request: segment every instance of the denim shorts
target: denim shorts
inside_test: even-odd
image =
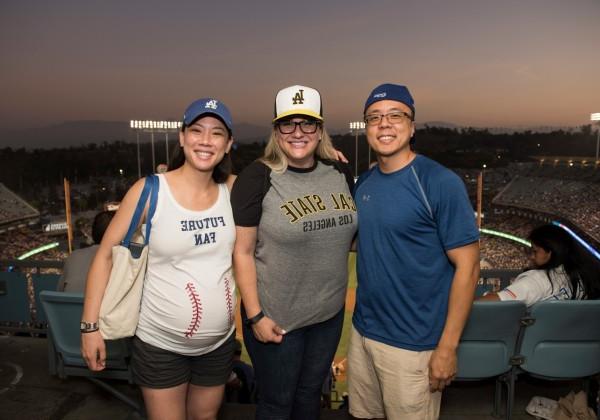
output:
[[[132,370],[134,383],[140,386],[155,389],[161,389],[174,387],[183,383],[189,383],[201,386],[218,386],[226,383],[232,370],[235,345],[235,331],[220,347],[209,353],[197,356],[182,355],[155,347],[142,341],[136,335],[132,341]]]

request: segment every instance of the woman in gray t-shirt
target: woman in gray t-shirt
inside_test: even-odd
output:
[[[263,157],[250,165],[239,175],[232,191],[232,204],[237,236],[234,252],[234,267],[236,279],[243,300],[244,339],[255,370],[259,393],[258,397],[257,418],[267,417],[313,419],[319,416],[321,387],[329,372],[341,333],[347,282],[347,255],[357,227],[356,208],[351,196],[353,178],[346,165],[338,162],[330,138],[324,128],[320,95],[315,89],[302,86],[292,86],[279,91],[276,98],[273,128]]]

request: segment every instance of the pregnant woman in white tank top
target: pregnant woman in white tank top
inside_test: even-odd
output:
[[[233,142],[231,116],[224,104],[212,97],[193,102],[184,114],[177,153],[167,173],[159,176],[159,192],[156,210],[152,219],[147,268],[139,323],[133,342],[133,379],[142,387],[148,418],[216,418],[233,358],[233,343],[235,299],[235,285],[231,270],[235,231],[228,191],[233,181],[229,151]],[[112,266],[111,251],[124,237],[144,185],[142,178],[134,184],[124,197],[119,209],[107,230],[88,274],[82,322],[97,324],[101,303]],[[91,371],[99,371],[105,368],[105,344],[99,331],[82,331],[82,353]]]

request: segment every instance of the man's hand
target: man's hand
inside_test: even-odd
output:
[[[265,343],[270,342],[281,343],[283,336],[286,332],[274,322],[271,318],[265,316],[256,323],[252,325],[252,329],[255,337],[258,341]]]
[[[429,374],[430,392],[441,391],[449,385],[454,378],[457,372],[457,358],[455,349],[444,347],[437,347],[432,354],[429,363]]]

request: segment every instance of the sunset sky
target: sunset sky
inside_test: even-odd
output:
[[[495,127],[533,125],[574,126],[589,123],[590,113],[600,111],[600,0],[509,0],[309,1],[296,2],[274,1],[82,1],[78,0],[28,1],[2,0],[0,7],[0,129],[13,129],[42,126],[76,120],[179,119],[186,105],[197,97],[216,96],[231,108],[235,122],[267,125],[272,117],[274,95],[279,88],[300,83],[319,89],[323,95],[326,123],[333,128],[346,128],[349,121],[361,118],[363,102],[373,86],[383,82],[407,84],[415,97],[417,122],[444,121],[462,125]]]

